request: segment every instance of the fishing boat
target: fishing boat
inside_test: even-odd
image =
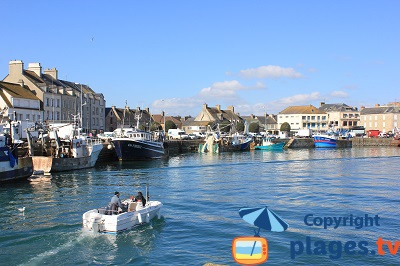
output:
[[[250,150],[250,145],[253,141],[253,140],[252,136],[237,134],[232,134],[225,139],[220,146],[220,150],[221,152],[228,151],[246,151]]]
[[[314,143],[315,147],[320,148],[335,148],[337,144],[337,138],[333,135],[319,134],[315,134],[317,135],[313,135]]]
[[[145,206],[142,206],[141,202],[135,202],[131,199],[128,199],[121,202],[128,207],[126,212],[124,212],[120,209],[115,213],[109,210],[109,207],[104,207],[90,210],[84,213],[82,218],[83,220],[83,228],[89,231],[107,233],[116,233],[122,231],[131,229],[135,227],[149,222],[155,218],[160,219],[161,207],[164,205],[159,201],[147,201]]]
[[[269,137],[263,137],[260,144],[260,145],[253,146],[255,150],[282,150],[285,144],[284,142],[277,142],[276,143],[275,138]]]
[[[162,131],[151,132],[149,131],[139,130],[139,124],[141,113],[136,115],[137,124],[135,128],[122,129],[115,133],[116,137],[111,140],[111,142],[115,149],[118,159],[122,161],[135,161],[157,159],[163,158],[166,154],[166,151],[164,145],[164,132]]]
[[[205,141],[199,145],[199,153],[206,153],[208,152],[213,153],[228,152],[239,151],[246,151],[250,150],[250,145],[253,141],[253,136],[246,134],[240,134],[236,132],[232,132],[228,135],[224,135],[221,131],[218,123],[214,131],[209,125],[209,129],[206,134]]]
[[[24,142],[20,141],[14,141],[12,137],[12,123],[10,123],[10,134],[4,132],[4,126],[0,124],[0,182],[5,181],[12,181],[27,178],[32,175],[33,169],[32,158],[27,156],[21,156],[17,153],[19,153],[20,145]]]
[[[42,171],[45,173],[50,173],[82,169],[94,167],[97,161],[99,155],[103,147],[101,140],[89,138],[79,132],[82,130],[76,126],[76,122],[62,126],[70,132],[66,137],[61,138],[58,134],[60,128],[56,127],[52,127],[41,133],[38,140],[34,140],[28,135],[28,142],[33,163],[34,171]]]
[[[133,130],[126,131],[123,136],[113,138],[111,141],[115,149],[118,159],[122,161],[133,161],[142,160],[159,159],[165,156],[164,138],[162,133],[158,134],[154,132],[143,131],[141,130],[131,129]]]

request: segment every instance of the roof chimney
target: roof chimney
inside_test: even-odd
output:
[[[35,72],[35,74],[39,76],[40,78],[41,76],[42,68],[40,64],[41,63],[29,63],[28,66],[28,70]]]
[[[58,70],[55,68],[51,68],[53,69],[48,69],[44,70],[44,74],[47,74],[51,76],[55,79],[58,79]]]
[[[13,61],[9,61],[9,74],[12,76],[16,75],[18,76],[22,75],[23,71],[23,64],[22,60],[11,60]]]
[[[375,103],[375,107],[380,107],[380,104],[378,102],[376,105]]]
[[[221,110],[221,106],[218,104],[217,103],[216,108],[219,112]]]
[[[325,102],[320,102],[320,106],[321,108],[324,104],[325,106]]]
[[[203,105],[203,109],[207,109],[208,107],[207,103],[204,103]]]

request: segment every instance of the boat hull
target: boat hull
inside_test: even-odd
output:
[[[135,140],[127,138],[122,138],[120,139],[116,139],[112,140],[113,145],[114,145],[117,156],[119,160],[135,161],[144,160],[158,159],[162,158],[165,154],[164,144],[163,142],[140,140]]]
[[[32,157],[21,157],[19,158],[18,159],[18,163],[13,166],[15,167],[11,167],[9,161],[1,161],[0,164],[0,182],[3,181],[12,181],[27,178],[32,175],[33,171]]]
[[[95,232],[114,233],[134,228],[134,227],[145,223],[149,223],[154,217],[160,218],[160,214],[162,203],[158,201],[151,201],[147,203],[145,208],[138,210],[129,212],[125,212],[120,214],[115,215],[111,215],[105,214],[105,209],[95,209],[85,212],[82,217],[83,221],[83,228],[87,230]]]
[[[333,138],[322,136],[314,136],[314,143],[315,147],[320,148],[335,148],[337,145],[337,140]]]
[[[254,149],[257,150],[282,150],[285,144],[284,142],[279,142],[281,143],[276,143],[269,145],[255,146]]]
[[[82,169],[94,167],[97,161],[99,155],[103,147],[100,143],[99,145],[93,145],[90,155],[91,156],[87,156],[75,158],[55,158],[47,156],[32,156],[33,165],[34,171],[43,171],[47,173],[61,172],[66,171]]]

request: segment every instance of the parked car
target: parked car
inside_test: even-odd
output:
[[[168,132],[168,138],[171,139],[178,139],[182,140],[189,139],[189,137],[184,130],[180,129],[169,129]]]
[[[206,134],[202,132],[193,132],[193,134],[197,136],[199,138],[205,138],[206,136]]]
[[[195,134],[191,133],[189,134],[188,135],[188,139],[189,139],[193,140],[198,138]]]

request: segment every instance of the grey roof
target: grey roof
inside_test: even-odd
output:
[[[400,108],[398,107],[390,106],[388,107],[381,107],[365,108],[360,111],[361,116],[362,115],[377,114],[396,113],[400,113]]]
[[[337,103],[335,104],[324,104],[320,107],[318,108],[322,111],[327,112],[338,112],[353,111],[357,111],[357,108],[351,107],[346,104],[342,103]]]

